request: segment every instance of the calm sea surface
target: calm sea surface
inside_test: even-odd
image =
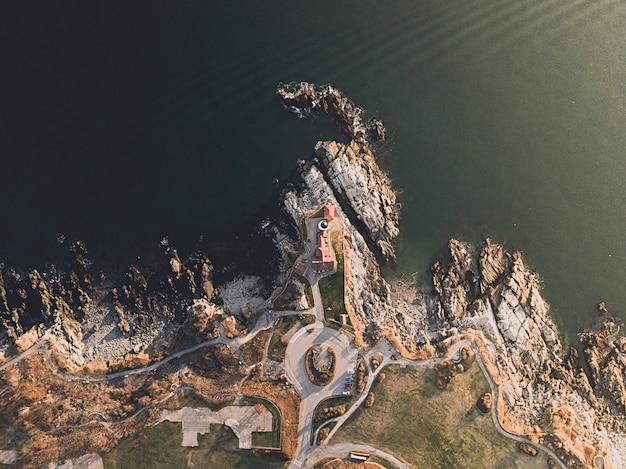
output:
[[[85,239],[97,261],[120,266],[155,247],[164,234],[176,245],[192,248],[201,234],[210,248],[249,229],[274,208],[277,190],[271,180],[289,181],[298,158],[309,158],[315,140],[335,135],[328,124],[297,119],[282,109],[274,94],[277,82],[301,80],[332,84],[387,124],[390,140],[379,152],[380,161],[402,193],[402,237],[398,273],[424,272],[452,235],[474,243],[486,235],[524,252],[526,260],[543,278],[546,296],[560,325],[570,337],[594,316],[597,302],[604,298],[613,312],[626,318],[626,6],[623,1],[525,0],[392,1],[273,0],[240,2],[208,1],[123,3],[76,2],[72,7],[45,2],[38,8],[0,6],[3,40],[0,143],[0,256],[8,263],[36,265],[58,252],[56,232]]]

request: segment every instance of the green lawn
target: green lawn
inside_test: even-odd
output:
[[[116,448],[109,452],[102,455],[105,469],[144,469],[154,468],[165,469],[179,469],[189,467],[196,469],[232,469],[236,468],[275,469],[282,467],[284,463],[270,462],[255,456],[248,450],[239,450],[238,445],[238,440],[230,429],[226,430],[222,425],[212,425],[210,433],[198,436],[199,446],[194,448],[182,447],[182,427],[180,423],[163,422],[158,425],[144,431],[142,436],[138,434],[122,439]]]
[[[518,450],[515,442],[498,433],[489,414],[483,414],[474,406],[480,394],[490,388],[477,364],[473,364],[470,369],[454,378],[450,387],[443,392],[434,385],[435,375],[434,370],[416,369],[401,369],[396,366],[385,369],[387,379],[374,387],[375,402],[372,408],[360,408],[337,433],[331,442],[350,441],[368,443],[389,451],[415,468],[431,468],[464,469],[469,467],[499,469],[519,468],[536,469],[547,467],[545,457],[541,455],[535,458],[525,455]]]
[[[324,305],[325,320],[331,324],[333,320],[339,322],[340,320],[340,314],[346,314],[344,299],[344,262],[342,253],[336,252],[337,266],[337,272],[329,276],[322,278],[318,283]]]
[[[213,411],[217,411],[225,407],[233,404],[235,398],[231,398],[222,402],[217,403],[208,401],[203,398],[199,395],[192,391],[183,391],[178,393],[178,399],[182,407],[207,407]]]

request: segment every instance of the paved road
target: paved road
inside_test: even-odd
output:
[[[332,396],[341,396],[344,390],[345,379],[349,376],[347,370],[355,369],[358,351],[351,343],[351,336],[333,329],[326,327],[319,321],[299,331],[290,339],[286,352],[285,366],[287,377],[301,397],[297,450],[290,467],[301,467],[312,447],[311,442],[313,423],[313,414],[316,406],[323,400]],[[305,365],[305,354],[311,346],[323,343],[332,347],[337,357],[334,378],[328,385],[321,387],[312,383],[308,377]]]
[[[402,358],[393,361],[390,356],[396,352],[387,341],[381,341],[377,346],[366,354],[369,377],[365,390],[360,397],[344,415],[327,421],[326,425],[332,422],[336,422],[335,426],[331,431],[322,445],[311,452],[307,461],[307,467],[324,458],[335,456],[333,449],[327,452],[325,447],[332,448],[339,445],[329,445],[331,439],[341,426],[363,403],[378,374],[387,366],[391,364],[405,364],[409,366],[420,366],[433,367],[445,358],[422,360],[410,360]],[[489,383],[494,400],[491,413],[496,429],[504,436],[513,440],[529,444],[542,451],[555,460],[561,469],[569,469],[550,449],[543,445],[534,443],[522,436],[512,434],[503,429],[497,417],[497,388],[486,368],[479,352],[473,342],[467,341],[461,341],[453,346],[449,352],[448,357],[456,355],[464,345],[469,345],[473,350],[480,368]],[[369,364],[372,356],[377,353],[383,355],[384,359],[376,370],[372,370]],[[357,446],[345,443],[353,449]]]
[[[333,457],[342,458],[347,457],[350,451],[359,451],[366,452],[386,460],[391,463],[396,467],[400,469],[410,469],[408,465],[403,462],[393,455],[376,448],[369,445],[350,443],[338,443],[340,444],[328,445],[322,448],[323,447],[318,447],[311,452],[307,460],[307,467],[311,467],[318,462],[324,459]]]

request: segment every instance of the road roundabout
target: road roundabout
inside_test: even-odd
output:
[[[285,365],[287,377],[301,397],[300,418],[298,437],[298,449],[290,467],[302,467],[304,459],[311,449],[311,436],[313,428],[313,414],[316,407],[322,400],[335,396],[342,396],[344,391],[344,382],[349,375],[347,370],[355,370],[358,351],[352,344],[352,336],[324,326],[320,321],[299,330],[291,339],[287,347],[285,358]],[[311,382],[307,373],[305,359],[307,351],[312,347],[322,344],[332,348],[336,354],[335,372],[330,382],[325,386],[319,386]]]

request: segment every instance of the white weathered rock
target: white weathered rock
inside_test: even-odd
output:
[[[365,226],[367,232],[362,234],[371,238],[385,259],[395,259],[395,253],[394,241],[399,234],[398,222],[399,218],[396,196],[387,177],[379,168],[369,147],[354,140],[346,145],[332,141],[318,142],[315,148],[316,154],[321,162],[326,174],[338,196],[346,201],[359,219]]]

